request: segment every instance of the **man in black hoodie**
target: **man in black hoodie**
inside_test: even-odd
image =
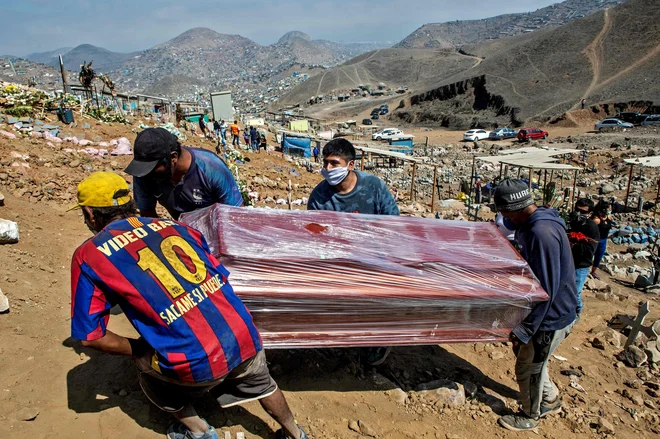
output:
[[[521,394],[522,414],[502,416],[498,422],[508,430],[521,431],[534,429],[539,425],[540,417],[561,412],[561,401],[557,388],[550,379],[547,368],[550,356],[571,331],[576,317],[577,298],[575,269],[565,223],[554,209],[537,207],[526,183],[516,179],[507,179],[500,183],[495,191],[494,198],[497,210],[503,214],[505,227],[516,231],[516,240],[521,248],[521,253],[549,296],[549,300],[536,305],[531,312],[509,335],[517,358],[515,370]]]

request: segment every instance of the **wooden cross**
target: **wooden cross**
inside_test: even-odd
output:
[[[624,346],[624,349],[633,344],[640,332],[646,335],[648,339],[657,338],[660,331],[660,321],[655,322],[652,326],[644,326],[643,324],[645,319],[649,312],[649,302],[645,302],[639,306],[637,316],[634,320],[627,316],[621,316],[621,321],[628,326],[631,326],[631,330],[627,340]]]

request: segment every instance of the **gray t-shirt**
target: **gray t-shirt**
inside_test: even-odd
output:
[[[357,176],[357,183],[353,190],[345,194],[337,194],[325,180],[318,184],[310,196],[307,207],[308,210],[328,210],[341,212],[384,215],[399,215],[399,210],[395,200],[385,183],[376,176],[358,171],[353,171]]]

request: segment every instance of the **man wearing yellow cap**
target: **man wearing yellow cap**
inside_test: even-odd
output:
[[[218,387],[222,394],[217,400],[223,408],[257,399],[264,408],[283,428],[277,433],[280,438],[307,439],[306,434],[298,427],[283,395],[269,373],[260,336],[248,311],[227,282],[229,273],[211,253],[205,239],[200,232],[178,222],[137,216],[135,203],[130,196],[129,186],[123,178],[111,172],[96,172],[78,185],[78,202],[73,208],[81,208],[86,224],[95,235],[82,244],[74,253],[72,264],[72,336],[82,341],[82,345],[107,353],[132,356],[139,371],[139,382],[146,396],[162,410],[172,413],[179,422],[169,427],[168,439],[217,439],[218,435],[214,428],[198,416],[191,404],[192,399]],[[107,329],[111,307],[118,304],[141,337],[133,340],[116,334]]]

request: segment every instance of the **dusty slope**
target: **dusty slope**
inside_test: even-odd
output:
[[[412,101],[448,100],[445,111],[468,104],[471,112],[483,110],[479,99],[487,93],[499,112],[503,106],[515,111],[516,117],[522,121],[532,118],[547,119],[577,106],[584,96],[590,104],[639,100],[660,102],[660,76],[656,73],[660,67],[660,2],[649,2],[642,0],[630,0],[623,4],[556,28],[480,44],[464,46],[462,51],[477,56],[457,62],[456,56],[441,51],[437,52],[408,49],[393,49],[384,52],[391,56],[378,56],[382,51],[372,54],[373,58],[380,60],[377,68],[363,55],[299,86],[283,99],[288,103],[303,103],[317,91],[325,93],[333,89],[345,89],[356,82],[350,74],[352,66],[364,67],[375,78],[386,77],[393,85],[405,84],[420,92]],[[480,78],[479,83],[486,88],[476,92],[462,84],[473,78]],[[465,91],[459,102],[448,101],[457,97],[457,88]],[[418,73],[421,80],[414,80]]]
[[[481,20],[467,20],[425,24],[405,38],[393,47],[408,48],[457,48],[467,44],[472,44],[491,39],[496,39],[520,34],[528,31],[557,26],[596,12],[607,7],[611,7],[624,2],[626,0],[567,0],[532,12],[501,15]]]
[[[382,81],[389,87],[407,86],[414,90],[421,91],[438,82],[464,71],[478,62],[474,58],[456,53],[432,50],[382,49],[361,55],[343,64],[318,75],[301,84],[280,100],[279,104],[284,105],[304,102],[317,95],[323,95],[333,91],[344,91],[368,84],[375,85]]]

